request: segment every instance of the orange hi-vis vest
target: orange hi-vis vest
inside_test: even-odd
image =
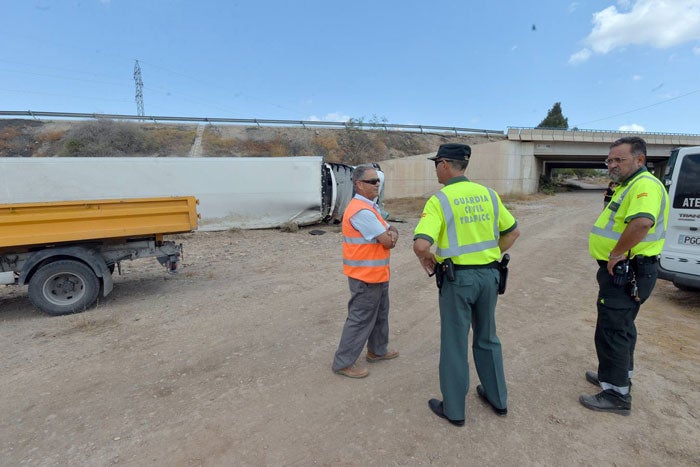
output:
[[[384,226],[389,226],[375,208],[360,200],[352,198],[344,212],[342,224],[343,244],[343,273],[348,276],[367,283],[379,283],[389,281],[390,273],[389,265],[390,251],[375,239],[371,240],[365,240],[360,232],[351,225],[350,218],[362,209],[370,210]]]

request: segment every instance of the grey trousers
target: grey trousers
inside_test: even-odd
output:
[[[332,366],[333,372],[353,365],[361,353],[366,342],[368,350],[377,355],[384,355],[387,351],[389,331],[388,317],[389,311],[389,282],[375,283],[368,283],[348,277],[349,286],[351,297],[348,303],[348,315],[344,325],[340,341]]]

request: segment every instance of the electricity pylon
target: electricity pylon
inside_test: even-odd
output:
[[[143,83],[140,66],[138,60],[135,60],[134,72],[133,74],[135,82],[135,86],[136,90],[135,93],[135,97],[137,108],[137,116],[144,116],[143,87]]]

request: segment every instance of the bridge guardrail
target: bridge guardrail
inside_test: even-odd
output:
[[[667,133],[655,132],[642,132],[611,130],[566,129],[526,127],[507,127],[506,133],[509,140],[530,141],[568,141],[591,142],[611,142],[623,136],[641,136],[650,144],[687,145],[700,145],[700,134]]]
[[[471,128],[422,125],[363,122],[354,120],[345,122],[311,121],[299,120],[259,119],[248,119],[205,117],[145,116],[119,114],[78,113],[34,111],[27,111],[0,111],[0,116],[25,116],[37,119],[41,117],[82,119],[97,119],[102,118],[111,119],[162,122],[186,122],[243,124],[260,126],[265,125],[272,125],[314,127],[322,126],[343,128],[382,129],[387,131],[391,129],[417,132],[434,131],[452,132],[457,135],[463,133],[469,134],[504,135],[503,131]]]

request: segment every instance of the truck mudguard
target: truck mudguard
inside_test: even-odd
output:
[[[76,259],[81,261],[89,266],[94,271],[96,276],[101,278],[103,283],[103,296],[107,296],[113,290],[113,280],[108,268],[103,258],[101,257],[97,248],[92,248],[88,245],[82,245],[80,246],[72,246],[48,248],[37,252],[24,264],[18,280],[18,285],[24,285],[28,283],[37,266],[49,260],[68,259]]]

